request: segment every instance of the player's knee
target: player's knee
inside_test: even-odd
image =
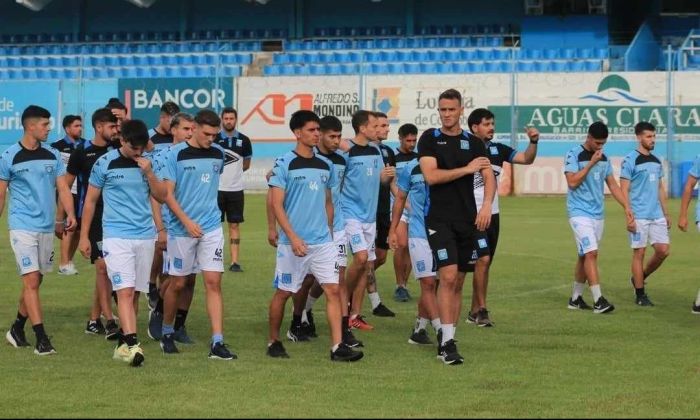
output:
[[[367,252],[359,252],[353,255],[353,261],[358,267],[366,267],[366,266],[368,262],[368,256]]]
[[[598,250],[593,250],[588,252],[583,256],[584,260],[597,260],[598,254]]]
[[[670,254],[670,247],[667,245],[663,245],[665,246],[660,246],[655,249],[655,251],[657,258],[663,260],[667,258]]]
[[[490,265],[491,258],[488,254],[478,258],[475,264],[477,268],[488,268]]]
[[[338,284],[331,284],[327,285],[324,285],[323,290],[326,295],[326,299],[332,300],[336,300],[340,298],[340,289]]]
[[[205,286],[207,290],[207,291],[214,292],[220,292],[221,290],[221,282],[219,279],[213,278],[205,278],[204,281]]]

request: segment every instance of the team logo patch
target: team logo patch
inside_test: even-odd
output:
[[[21,258],[21,263],[24,268],[31,266],[32,262],[30,257],[25,256]]]
[[[54,172],[54,165],[45,165],[45,168],[46,172],[50,174]]]
[[[353,245],[359,245],[361,242],[361,236],[358,234],[353,234],[351,240]]]
[[[438,259],[441,261],[447,260],[448,258],[448,254],[446,249],[439,249],[437,252]]]
[[[416,265],[417,271],[422,272],[424,272],[426,268],[425,266],[425,262],[422,260],[418,261],[417,261]]]
[[[214,172],[214,173],[218,173],[220,169],[220,167],[219,163],[212,163],[212,168]]]
[[[584,237],[583,239],[582,237],[581,243],[584,248],[590,246],[590,239],[588,237]]]
[[[487,243],[486,239],[480,239],[479,238],[478,243],[479,248],[483,248],[482,249],[487,247]]]
[[[655,182],[657,178],[656,179],[656,174],[654,173],[650,173],[649,176],[649,181],[651,182]]]
[[[491,154],[494,155],[498,155],[498,150],[496,146],[491,146],[490,149]]]
[[[600,180],[600,173],[599,171],[595,171],[594,173],[593,171],[593,176],[596,181]]]
[[[285,254],[284,253],[281,248],[278,247],[277,253],[277,257],[279,258],[284,257]]]
[[[328,176],[324,174],[322,174],[321,177],[321,182],[325,184],[328,180]]]
[[[292,282],[292,275],[289,273],[282,273],[280,277],[280,283],[285,284],[291,284]]]
[[[632,238],[633,241],[637,242],[641,240],[641,233],[639,232],[635,232],[631,234]]]
[[[115,273],[112,277],[112,283],[115,285],[119,285],[123,282],[119,273]]]
[[[460,146],[462,150],[469,150],[470,148],[468,140],[461,140],[460,142]]]
[[[174,258],[174,260],[173,264],[176,269],[181,270],[183,267],[183,262],[181,258]]]

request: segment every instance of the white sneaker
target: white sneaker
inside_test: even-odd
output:
[[[58,273],[60,275],[76,275],[79,273],[78,272],[73,263],[73,262],[68,263],[70,264],[59,266]]]

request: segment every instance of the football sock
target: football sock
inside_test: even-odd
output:
[[[439,318],[434,318],[436,319],[431,320],[432,327],[433,327],[436,333],[441,329],[441,323]]]
[[[601,289],[599,283],[598,285],[590,286],[590,290],[592,294],[595,303],[596,302],[600,299],[600,298],[602,295]]]
[[[572,300],[574,301],[580,296],[582,296],[585,289],[585,283],[580,283],[575,281],[574,283],[572,295]]]
[[[454,338],[455,329],[454,324],[442,324],[442,329],[443,333],[442,337],[442,341],[441,345],[443,345],[450,340],[453,340]]]
[[[381,304],[381,300],[379,296],[378,292],[372,292],[374,293],[369,293],[369,297],[373,311],[378,306]]]

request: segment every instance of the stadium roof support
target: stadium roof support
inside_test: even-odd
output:
[[[126,0],[130,3],[142,8],[148,8],[158,0]]]
[[[33,11],[37,12],[43,9],[46,5],[52,1],[53,0],[16,0],[16,3],[26,7],[27,8]]]

